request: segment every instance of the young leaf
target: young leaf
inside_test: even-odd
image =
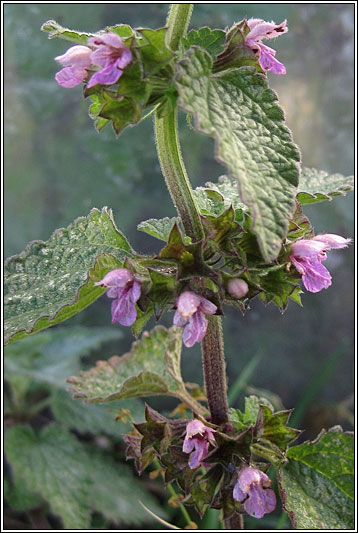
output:
[[[252,230],[257,236],[265,261],[270,262],[276,258],[281,249],[282,241],[287,233],[289,220],[295,210],[295,198],[299,174],[299,151],[292,141],[291,133],[285,124],[283,112],[277,101],[277,95],[268,88],[266,77],[256,73],[252,67],[245,67],[219,75],[211,75],[212,60],[208,53],[193,46],[187,53],[185,59],[178,63],[178,72],[176,78],[176,84],[179,95],[179,104],[185,111],[194,114],[196,130],[216,138],[216,158],[227,166],[233,179],[237,179],[241,198],[248,207],[253,218]]]
[[[216,55],[221,52],[225,42],[226,35],[225,31],[218,29],[211,29],[208,27],[203,27],[195,31],[194,29],[188,32],[186,36],[182,39],[181,43],[185,49],[189,49],[192,45],[198,46],[206,50],[211,56],[215,60]]]
[[[74,43],[82,45],[86,45],[88,41],[88,38],[95,36],[95,34],[91,33],[80,32],[68,29],[63,27],[54,20],[49,20],[42,25],[41,30],[48,33],[48,38],[51,39],[58,37],[62,39],[70,41]]]
[[[354,177],[350,176],[346,177],[340,174],[330,174],[325,171],[309,168],[303,168],[300,178],[297,196],[301,204],[307,204],[314,203],[326,200],[332,200],[333,197],[343,195],[348,191],[352,190],[354,186]]]
[[[20,254],[9,258],[5,264],[4,298],[5,310],[5,342],[13,342],[63,321],[80,312],[103,294],[104,288],[94,286],[94,282],[100,280],[108,270],[119,268],[127,256],[131,256],[133,251],[129,243],[116,227],[111,210],[103,207],[102,212],[94,208],[87,217],[81,217],[77,219],[65,229],[57,229],[48,241],[34,241]]]
[[[289,449],[287,453],[288,462],[279,468],[279,485],[284,508],[289,514],[294,528],[311,530],[316,529],[330,530],[335,529],[341,530],[354,528],[354,505],[353,501],[354,487],[354,437],[352,433],[344,433],[341,428],[336,426],[327,432],[323,430],[314,442],[307,442]]]
[[[170,218],[166,217],[162,219],[149,219],[142,222],[137,226],[138,230],[146,233],[160,240],[167,242],[170,234],[172,230],[175,223],[179,221],[177,217]]]
[[[169,62],[173,57],[173,52],[166,47],[165,40],[166,28],[160,28],[155,30],[149,29],[137,29],[143,38],[140,45],[137,49],[143,66],[145,76],[154,74]]]
[[[145,396],[165,394],[181,398],[186,394],[185,387],[180,374],[181,336],[182,332],[180,328],[173,327],[168,330],[158,325],[150,333],[144,332],[140,340],[133,343],[131,351],[121,357],[113,356],[107,361],[97,361],[97,366],[88,371],[80,372],[79,376],[69,378],[68,381],[71,385],[69,390],[74,393],[75,397],[83,398],[87,402],[103,402]]]
[[[224,175],[219,177],[217,183],[208,182],[205,184],[205,188],[199,187],[195,189],[196,198],[200,206],[200,198],[205,191],[207,196],[210,191],[211,195],[214,191],[220,194],[223,199],[223,204],[221,212],[215,212],[215,207],[211,208],[211,212],[207,213],[201,212],[204,214],[219,215],[223,210],[228,208],[232,205],[235,212],[235,219],[238,223],[243,221],[243,213],[248,211],[247,205],[243,204],[240,198],[237,179],[231,178]]]

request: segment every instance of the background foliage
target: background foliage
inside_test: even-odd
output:
[[[124,132],[118,141],[109,126],[98,136],[87,114],[88,102],[83,100],[80,87],[68,91],[59,87],[53,77],[58,68],[53,58],[66,50],[67,44],[58,40],[48,41],[39,26],[46,20],[54,19],[63,25],[91,32],[119,22],[136,26],[161,27],[169,4],[12,4],[5,6],[5,206],[6,256],[18,253],[33,239],[47,240],[55,228],[66,226],[78,216],[87,215],[91,207],[111,206],[116,221],[136,249],[145,252],[157,251],[162,244],[135,229],[142,219],[175,216],[156,158],[151,120]],[[305,438],[312,438],[324,427],[340,424],[346,429],[351,429],[353,329],[353,251],[353,246],[342,253],[329,255],[327,263],[333,277],[333,286],[327,291],[303,295],[303,309],[291,302],[283,317],[272,305],[266,308],[257,300],[245,317],[229,309],[224,323],[229,385],[233,384],[241,371],[246,370],[232,395],[238,406],[244,393],[265,389],[276,393],[269,399],[278,407],[298,407],[291,421],[306,429]],[[207,26],[222,28],[247,16],[280,22],[287,17],[290,32],[275,43],[278,58],[287,66],[287,76],[269,76],[270,86],[276,90],[295,140],[302,152],[304,166],[319,168],[348,175],[353,173],[353,5],[290,4],[270,5],[246,4],[197,4],[194,10],[191,27]],[[181,115],[181,133],[184,157],[193,187],[215,180],[225,170],[212,159],[214,141],[191,130]],[[317,232],[331,232],[353,237],[353,199],[353,195],[305,208]],[[24,398],[22,417],[31,418],[30,408],[50,392],[39,385],[38,376],[31,382],[8,378],[16,398]],[[110,327],[110,312],[107,298],[103,298],[61,327],[86,326]],[[128,351],[132,338],[129,330],[121,328],[121,335],[90,354],[90,362]],[[190,354],[184,350],[182,360],[184,378],[194,382],[202,380],[199,347]],[[59,397],[46,416],[58,423],[56,411],[64,403]],[[33,439],[30,434],[22,432],[23,444],[28,450]],[[10,405],[8,426],[14,425],[13,409]],[[130,526],[130,520],[123,514],[121,528]],[[102,435],[103,428],[91,428],[89,432]],[[117,516],[106,516],[114,523],[121,522]],[[261,526],[272,527],[270,516]],[[162,407],[162,400],[152,401],[154,407]],[[174,407],[175,401],[168,400],[167,409]],[[19,350],[25,345],[20,342],[12,347]],[[14,433],[22,428],[13,427],[11,436],[15,441]],[[60,355],[66,361],[70,350]],[[36,479],[28,482],[34,488]]]

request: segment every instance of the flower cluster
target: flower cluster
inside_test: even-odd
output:
[[[334,234],[324,234],[315,236],[311,239],[302,239],[297,241],[291,245],[290,260],[297,270],[302,276],[303,283],[306,289],[311,292],[318,292],[323,289],[327,289],[332,283],[330,274],[326,267],[321,263],[327,258],[326,251],[332,249],[338,249],[347,247],[351,240]]]
[[[88,70],[102,67],[94,73],[87,84],[88,89],[98,84],[105,85],[112,85],[116,83],[122,74],[124,69],[132,60],[132,54],[129,48],[125,45],[117,34],[108,32],[98,36],[88,39],[88,46],[78,45],[69,48],[66,53],[55,58],[64,68],[57,73],[55,78],[59,85],[66,88],[72,88],[79,84],[87,78],[89,74]]]

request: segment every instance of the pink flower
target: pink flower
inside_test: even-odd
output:
[[[132,61],[132,54],[129,48],[127,48],[118,35],[114,33],[104,33],[103,35],[89,39],[89,44],[97,48],[91,53],[91,63],[96,66],[103,67],[102,69],[93,74],[86,88],[91,88],[97,84],[106,85],[111,85],[117,82],[123,72],[123,69]]]
[[[186,430],[186,434],[182,448],[184,453],[191,453],[188,464],[191,469],[197,468],[198,466],[202,466],[202,461],[207,457],[210,441],[214,441],[214,430],[206,426],[200,420],[194,419],[187,424]]]
[[[238,502],[244,502],[244,509],[250,516],[261,519],[265,514],[270,513],[276,508],[276,497],[274,491],[268,488],[271,484],[270,478],[264,473],[258,469],[250,466],[244,467],[240,470],[237,481],[234,488],[233,497]]]
[[[141,291],[141,284],[129,270],[121,268],[108,272],[101,281],[95,283],[96,286],[108,287],[107,296],[115,299],[112,303],[111,309],[112,315],[112,323],[119,322],[121,325],[130,326],[135,322],[137,315],[135,304],[139,299]]]
[[[90,58],[92,51],[89,47],[79,45],[69,48],[64,55],[55,57],[55,60],[65,67],[56,74],[55,78],[59,85],[66,88],[71,88],[81,83],[88,75],[87,69],[91,64],[91,58]]]
[[[330,234],[316,235],[311,239],[302,239],[297,241],[291,245],[291,251],[290,260],[297,270],[302,276],[303,283],[306,289],[311,292],[318,292],[324,288],[326,289],[332,284],[330,272],[321,263],[327,258],[326,250],[337,248],[338,249],[347,247],[352,239],[346,239],[338,235]]]
[[[188,321],[188,323],[184,329],[182,338],[186,347],[191,347],[196,343],[202,341],[206,333],[208,323],[205,315],[207,314],[214,315],[218,307],[205,298],[196,294],[191,291],[184,291],[179,297],[177,303],[177,310],[174,316],[173,324],[177,326],[184,326]]]
[[[285,66],[276,59],[275,60],[276,51],[268,46],[262,43],[262,39],[272,39],[288,31],[286,24],[286,20],[278,25],[273,22],[266,22],[261,19],[254,19],[252,18],[247,21],[250,31],[245,38],[244,43],[248,46],[255,52],[258,54],[258,59],[262,69],[266,72],[268,71],[277,74],[286,74]]]

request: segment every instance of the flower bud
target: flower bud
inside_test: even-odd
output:
[[[227,290],[232,297],[239,299],[244,297],[247,293],[249,289],[248,285],[245,280],[241,279],[231,279],[228,284],[227,286]]]

